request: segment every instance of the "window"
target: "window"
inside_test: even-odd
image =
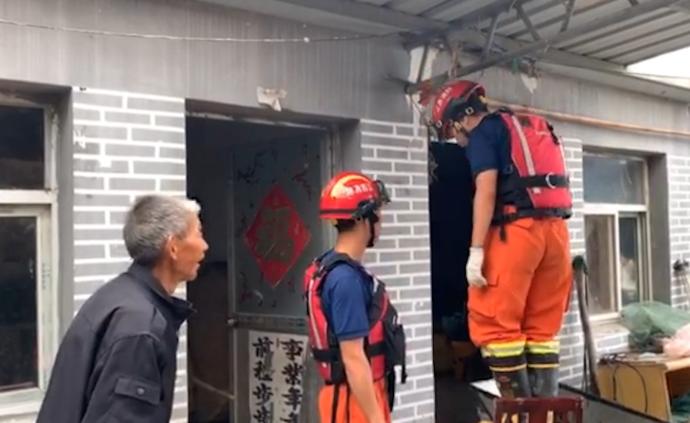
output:
[[[51,107],[25,102],[13,105],[8,101],[0,105],[0,402],[16,402],[38,395],[45,386],[55,346],[57,311],[53,263],[57,263],[56,250],[53,246],[56,211],[56,180],[54,172],[54,144],[53,137],[56,133],[53,123],[55,114]],[[5,99],[0,93],[0,101]]]
[[[590,271],[589,276],[589,307],[592,313],[603,317],[614,316],[623,306],[649,298],[648,206],[647,195],[647,164],[644,159],[639,157],[588,153],[584,153],[583,166],[585,210],[585,236],[587,256]]]

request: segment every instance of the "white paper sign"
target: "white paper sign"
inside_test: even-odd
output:
[[[303,391],[304,364],[307,347],[307,337],[299,335],[253,331],[249,331],[249,379],[250,417],[252,423],[298,423]]]

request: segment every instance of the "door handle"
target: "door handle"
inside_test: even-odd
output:
[[[232,329],[237,328],[239,321],[238,323],[238,319],[233,317],[234,318],[229,318],[227,321],[227,326]]]

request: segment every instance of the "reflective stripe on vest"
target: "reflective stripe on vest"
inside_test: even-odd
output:
[[[501,175],[498,205],[504,206],[510,204],[515,205],[518,211],[512,218],[529,217],[532,213],[535,217],[544,216],[553,216],[568,217],[572,206],[572,196],[570,192],[563,147],[552,131],[548,123],[544,118],[534,115],[517,115],[505,112],[498,112],[509,133],[509,144],[512,167],[512,174]],[[502,210],[497,210],[497,221],[501,218]]]

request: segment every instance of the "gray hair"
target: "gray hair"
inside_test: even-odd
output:
[[[152,265],[160,258],[164,244],[170,236],[183,236],[188,230],[190,214],[197,215],[200,211],[200,206],[196,201],[156,195],[148,195],[137,199],[127,215],[123,231],[125,245],[130,256],[136,263],[144,265]]]

